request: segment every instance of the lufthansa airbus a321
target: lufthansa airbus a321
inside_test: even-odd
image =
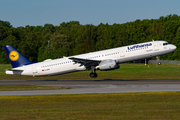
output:
[[[34,63],[30,61],[14,48],[10,45],[5,45],[4,48],[13,68],[11,69],[7,69],[5,73],[7,74],[14,75],[35,76],[47,76],[63,74],[68,73],[85,70],[91,70],[90,77],[95,78],[98,76],[96,72],[96,70],[106,71],[120,68],[120,63],[149,58],[164,55],[172,52],[176,50],[177,47],[165,41],[152,41],[148,42],[131,45],[105,50],[94,52],[87,53],[73,56],[56,59],[53,60],[51,59],[46,60],[42,62]]]

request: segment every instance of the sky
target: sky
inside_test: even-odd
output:
[[[62,22],[79,21],[83,25],[89,24],[98,25],[101,23],[105,24],[107,23],[110,25],[115,24],[113,23],[120,24],[130,22],[132,22],[138,19],[142,20],[145,19],[158,19],[162,16],[166,17],[168,15],[173,14],[180,15],[180,0],[0,0],[0,20],[10,22],[13,27],[18,27],[22,26],[25,27],[26,25],[33,26],[43,26],[46,24],[52,24],[58,27]]]

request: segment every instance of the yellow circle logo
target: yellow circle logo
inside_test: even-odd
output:
[[[9,55],[10,60],[14,61],[18,60],[19,57],[19,53],[16,51],[11,51]]]

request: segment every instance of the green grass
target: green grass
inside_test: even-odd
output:
[[[180,75],[179,73],[180,69],[180,65],[171,65],[165,64],[159,65],[153,64],[149,64],[145,66],[144,64],[121,64],[121,68],[116,70],[108,71],[97,71],[98,75],[98,77],[96,78],[90,78],[89,75],[90,71],[84,71],[72,73],[69,75],[67,74],[54,76],[40,77],[34,77],[22,76],[6,75],[4,69],[11,68],[11,65],[7,64],[0,64],[0,80],[63,80],[61,79],[70,80],[77,80],[88,79],[92,80],[99,79],[180,79]]]
[[[180,120],[180,92],[161,92],[157,93],[151,92],[153,93],[126,93],[104,94],[86,94],[64,95],[44,95],[38,96],[40,95],[28,96],[0,96],[0,112],[1,120],[22,120],[26,119],[49,120]]]
[[[55,86],[57,87],[51,86],[0,86],[0,91],[13,91],[28,90],[48,90],[63,89],[70,89],[67,87],[59,87]]]
[[[180,120],[180,92],[159,92],[157,93],[151,92],[149,93],[122,93],[100,94],[85,94],[63,95],[44,95],[22,96],[0,96],[0,120],[22,120],[26,119],[31,120],[31,119],[44,120],[81,120],[103,120],[156,120]],[[97,71],[99,77],[95,79],[180,79],[180,65],[162,65],[150,64],[146,66],[143,64],[121,64],[121,68],[116,70],[110,71]],[[89,77],[90,71],[85,71],[62,75],[45,77],[30,77],[22,76],[6,75],[4,69],[11,68],[10,64],[0,64],[0,80],[59,80],[64,79],[68,80],[75,79],[89,79],[96,80]],[[27,90],[28,86],[0,86],[0,89],[13,90],[23,90],[23,89]],[[39,86],[30,86],[30,89],[40,89]],[[56,90],[60,88],[55,87]]]

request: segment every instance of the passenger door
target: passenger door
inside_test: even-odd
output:
[[[121,49],[120,52],[120,57],[125,57],[125,54],[123,49]]]
[[[158,42],[153,41],[154,47],[154,51],[158,51],[158,49],[159,51]]]
[[[38,72],[36,66],[37,65],[32,65],[32,71],[33,77],[38,74]]]

